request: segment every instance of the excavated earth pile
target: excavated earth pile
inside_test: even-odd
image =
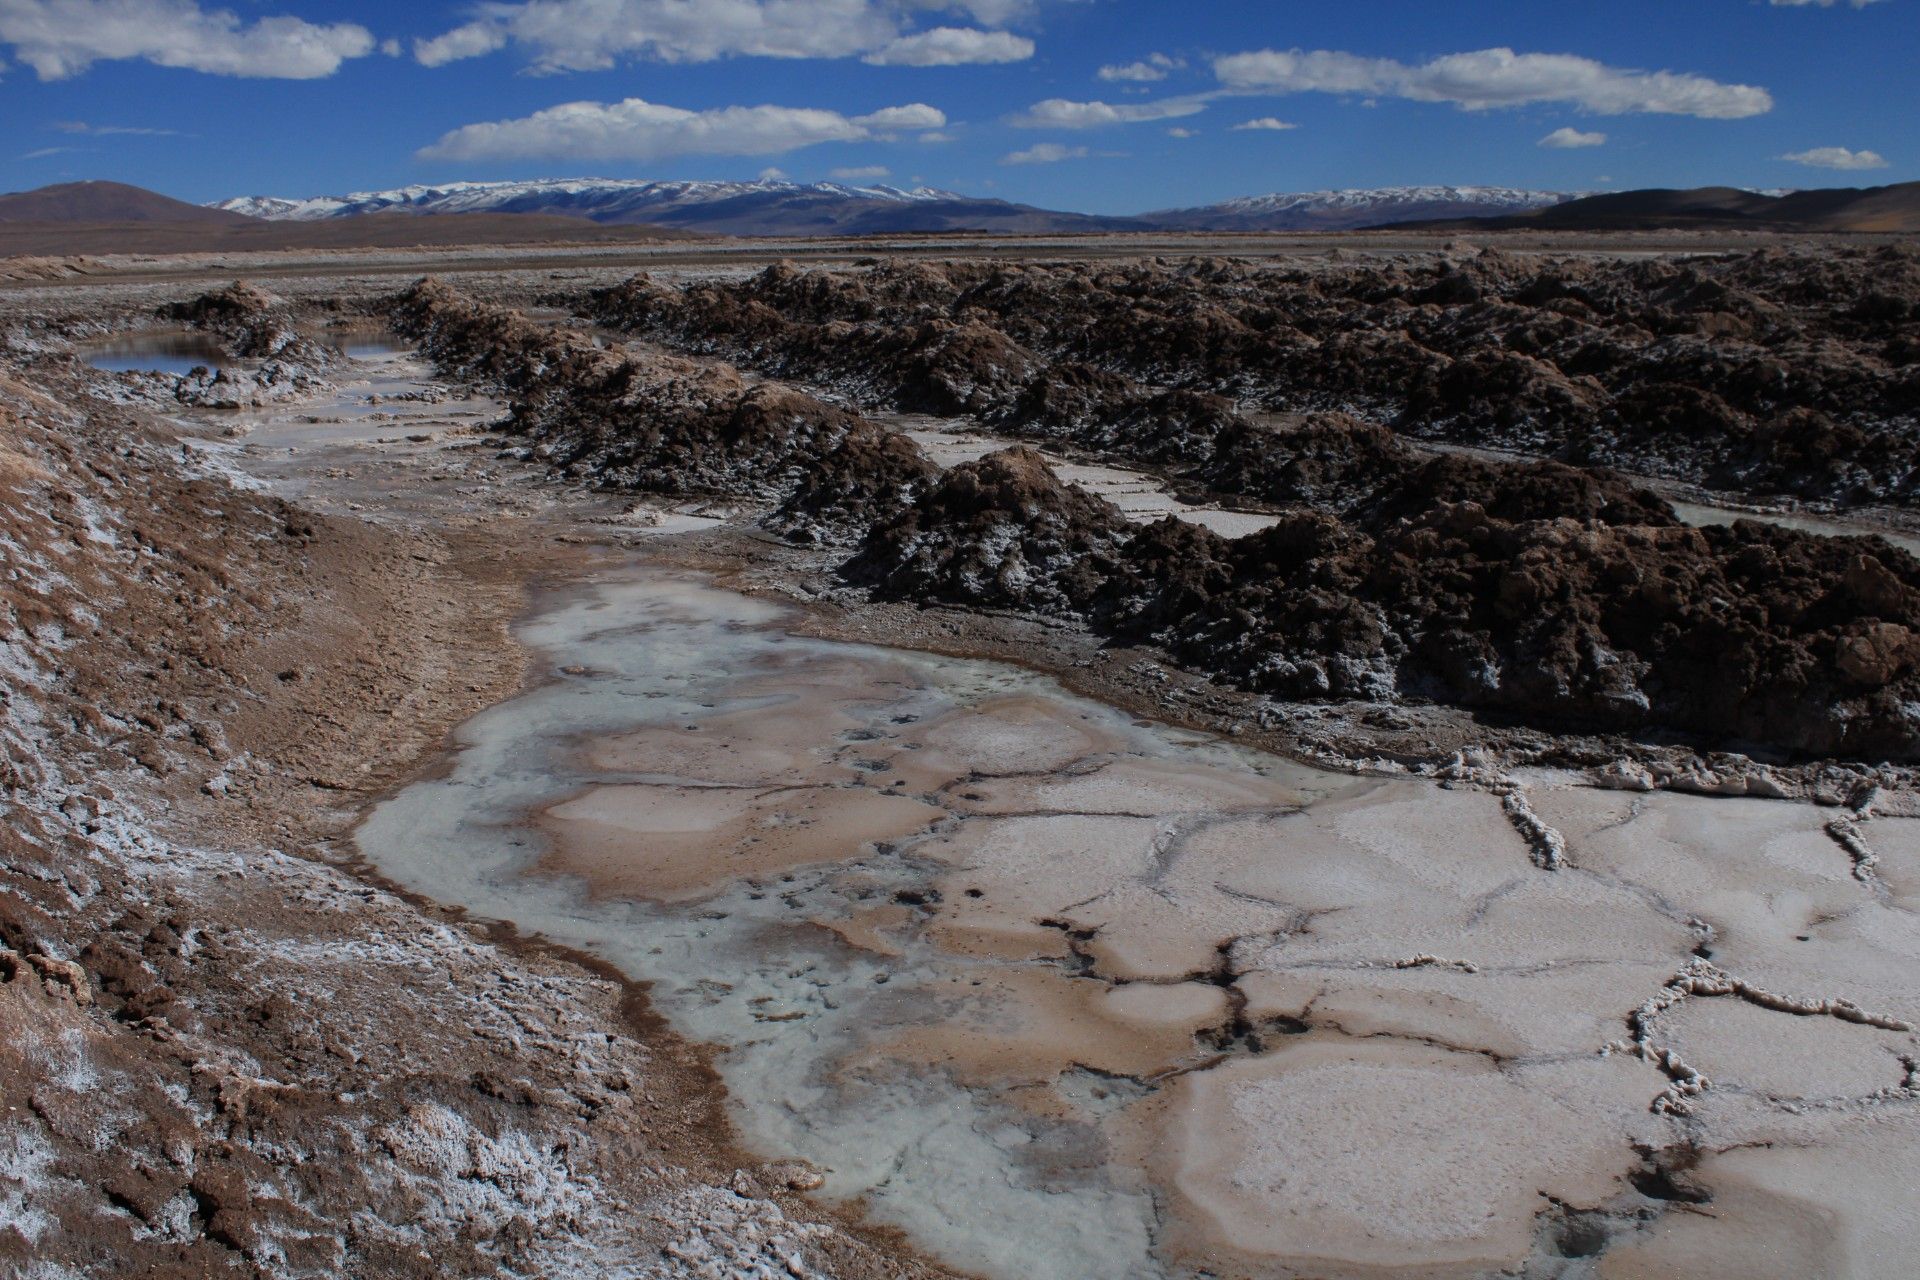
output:
[[[1169,440],[1092,412],[1071,441],[1135,460],[1175,453],[1207,488],[1255,499],[1285,513],[1273,528],[1234,540],[1171,519],[1140,529],[1103,500],[1060,482],[1038,454],[1019,448],[938,474],[913,444],[860,416],[788,387],[742,387],[727,370],[692,372],[672,356],[611,353],[424,283],[398,304],[395,318],[451,371],[480,373],[512,396],[515,426],[536,440],[533,452],[597,483],[680,492],[722,491],[779,503],[773,526],[802,538],[859,544],[844,574],[886,597],[1073,617],[1116,639],[1158,644],[1190,668],[1289,699],[1430,700],[1496,713],[1528,724],[1639,734],[1672,730],[1720,745],[1881,760],[1913,760],[1920,743],[1920,561],[1880,539],[1831,539],[1752,522],[1699,530],[1682,526],[1663,499],[1614,475],[1557,464],[1423,456],[1387,430],[1332,412],[1277,426],[1241,419],[1220,401],[1187,395],[1210,412],[1176,419]],[[898,383],[897,404],[948,411],[1034,401],[1057,368],[1006,337],[931,319],[916,330],[836,317],[813,336],[869,371],[927,369],[928,352],[964,351],[967,374]],[[615,291],[621,316],[665,298],[729,317],[730,345],[754,334],[767,367],[793,365],[764,356],[797,331],[759,293],[820,314],[858,313],[847,277],[768,270],[741,290],[702,284],[679,294],[641,280]],[[866,307],[919,305],[971,269],[1001,284],[999,268],[916,267],[869,272],[878,284]],[[1166,393],[1126,384],[1144,425]],[[1194,271],[1200,291],[1241,269],[1216,263]],[[886,333],[902,348],[890,356],[862,344]],[[1091,268],[1058,271],[1088,288]]]
[[[678,495],[723,495],[780,503],[804,493],[788,513],[788,525],[797,531],[830,519],[837,524],[859,521],[872,508],[888,508],[935,471],[914,446],[873,422],[810,395],[776,384],[749,386],[731,369],[693,360],[605,352],[582,336],[536,324],[511,309],[478,303],[435,281],[424,281],[393,303],[391,322],[448,372],[495,387],[510,400],[510,429],[532,441],[526,454],[570,476],[621,488]]]
[[[1656,262],[1465,257],[1349,263],[899,264],[670,286],[644,277],[565,301],[635,341],[535,319],[549,271],[471,275],[473,290],[321,276],[186,296],[174,282],[0,300],[0,1275],[932,1277],[912,1223],[956,1221],[1013,1275],[1132,1274],[1131,1257],[1197,1274],[1378,1274],[1411,1266],[1438,1274],[1897,1273],[1917,1089],[1908,936],[1917,880],[1910,762],[1920,760],[1920,562],[1886,538],[1830,538],[1754,521],[1704,528],[1599,459],[1729,487],[1846,502],[1910,502],[1916,255],[1850,250]],[[86,363],[85,343],[160,327],[231,356],[223,371],[112,373]],[[1237,538],[1066,482],[1079,469],[1231,501]],[[499,397],[456,394],[409,353],[353,358],[312,338],[382,315],[444,374]],[[1419,435],[1560,453],[1530,462],[1426,449]],[[887,418],[880,409],[969,418],[1002,440]],[[1093,1211],[1139,1199],[1138,1242]],[[1258,750],[1276,743],[1340,766],[1325,772]],[[924,1193],[927,1219],[883,1213]]]
[[[1136,264],[883,263],[862,271],[802,273],[780,265],[746,280],[671,287],[643,276],[583,300],[596,319],[778,374],[827,382],[913,412],[976,414],[988,426],[1068,440],[1154,463],[1186,460],[1232,416],[1233,402],[1271,412],[1342,409],[1422,437],[1597,463],[1748,495],[1779,495],[1832,503],[1913,505],[1920,476],[1920,250],[1889,246],[1835,251],[1773,249],[1712,259],[1614,260],[1522,257],[1491,250],[1454,257],[1280,266],[1214,259]]]

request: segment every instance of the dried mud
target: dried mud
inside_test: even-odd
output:
[[[1913,1177],[1915,804],[1894,761],[1911,758],[1915,562],[1883,541],[1682,525],[1656,493],[1574,465],[1426,457],[1405,436],[1457,426],[1396,408],[1396,430],[1258,388],[1171,377],[1072,345],[1079,308],[1123,346],[1196,322],[1162,359],[1198,371],[1255,287],[1301,309],[1319,269],[1141,265],[891,268],[694,286],[719,308],[767,292],[705,337],[623,313],[646,342],[529,319],[537,277],[415,287],[305,281],[287,297],[145,287],[54,315],[9,303],[2,379],[8,818],[0,885],[0,998],[8,1007],[0,1260],[151,1274],[935,1274],[902,1238],[846,1227],[837,1199],[953,1262],[998,1274],[1489,1275],[1896,1275],[1913,1242],[1898,1194]],[[523,687],[521,664],[600,560],[575,543],[638,548],[653,562],[703,565],[817,600],[803,616],[752,606],[732,631],[636,657],[676,682],[668,699],[608,698],[619,664],[565,664]],[[1904,267],[1840,253],[1829,263],[1580,263],[1551,270],[1600,294],[1743,268],[1822,355],[1784,338],[1767,349],[1824,385],[1836,347],[1898,397],[1900,315],[1821,321],[1824,294]],[[1123,704],[1419,779],[1245,772],[1245,753],[1072,700],[1016,671],[804,640],[805,634],[1006,653]],[[369,805],[499,766],[510,785],[453,792],[457,864],[441,877],[380,879],[340,842]],[[783,364],[856,278],[919,274],[996,284],[1018,300],[901,330],[896,303],[818,323],[855,353],[840,372]],[[276,376],[248,382],[97,373],[73,354],[79,340],[151,323],[198,325]],[[1238,539],[1174,520],[1146,526],[1063,479],[1062,453],[1135,468],[1276,522]],[[454,380],[501,395],[504,410],[416,372],[383,380],[305,345],[308,332],[380,309]],[[1484,296],[1411,302],[1421,324],[1470,330],[1518,265],[1393,262],[1333,272],[1409,295],[1464,272]],[[1032,444],[950,467],[854,404],[942,413]],[[481,731],[564,695],[592,729],[555,737],[551,757],[487,756]],[[1669,735],[1816,758],[1792,769],[1656,745]],[[576,584],[542,600],[516,645],[506,631],[531,578]],[[745,673],[716,661],[752,633],[788,646]],[[862,345],[888,329],[928,338],[911,363]],[[1103,282],[1179,278],[1164,310]],[[1329,290],[1325,318],[1365,300],[1353,282]],[[1673,794],[1813,796],[1827,807]],[[742,375],[713,350],[816,388]]]
[[[0,376],[0,558],[4,558],[4,824],[0,824],[0,1189],[0,1273],[26,1276],[667,1275],[808,1265],[851,1276],[926,1272],[786,1203],[805,1170],[742,1163],[730,1143],[706,1057],[666,1032],[619,973],[399,894],[358,870],[342,838],[371,798],[403,780],[457,722],[519,686],[523,659],[506,634],[530,570],[566,571],[571,561],[528,518],[497,509],[480,538],[441,523],[329,516],[274,496],[231,464],[219,419],[161,418],[144,405],[180,407],[197,379],[96,373],[34,330],[11,329]],[[287,309],[246,294],[234,324],[196,302],[192,318],[291,361],[305,340],[271,337]],[[298,368],[306,393],[366,376],[333,360]]]

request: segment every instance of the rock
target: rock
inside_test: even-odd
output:
[[[84,969],[76,961],[57,959],[41,954],[31,954],[26,957],[29,964],[40,977],[48,990],[63,992],[81,1007],[91,1006],[94,998],[92,987]]]

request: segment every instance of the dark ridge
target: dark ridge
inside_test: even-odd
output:
[[[1583,231],[1658,230],[1697,228],[1817,232],[1920,232],[1920,181],[1879,187],[1806,190],[1777,196],[1725,187],[1638,190],[1590,196],[1529,213],[1501,217],[1403,221],[1383,225],[1377,229]]]

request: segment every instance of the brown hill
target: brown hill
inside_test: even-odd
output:
[[[243,217],[238,225],[216,224],[0,222],[0,257],[67,257],[79,255],[261,252],[319,250],[438,248],[467,245],[496,246],[527,244],[634,244],[711,238],[678,229],[636,225],[604,226],[580,218],[509,214],[454,214],[423,217],[394,214],[306,223],[273,222]]]
[[[194,205],[135,186],[107,181],[86,181],[55,185],[25,192],[0,194],[0,223],[116,223],[215,226],[242,226],[260,221],[241,214]]]
[[[1530,213],[1503,217],[1398,223],[1395,228],[1442,230],[1547,230],[1592,231],[1698,229],[1824,232],[1920,232],[1920,182],[1869,188],[1815,189],[1776,196],[1726,187],[1636,190],[1586,197]]]
[[[583,218],[537,213],[474,213],[420,217],[396,213],[309,222],[278,222],[183,202],[142,188],[114,182],[85,181],[0,196],[0,257],[63,257],[128,253],[148,254],[304,250],[440,248],[463,245],[638,243],[709,238],[694,232],[648,225],[605,226]]]

